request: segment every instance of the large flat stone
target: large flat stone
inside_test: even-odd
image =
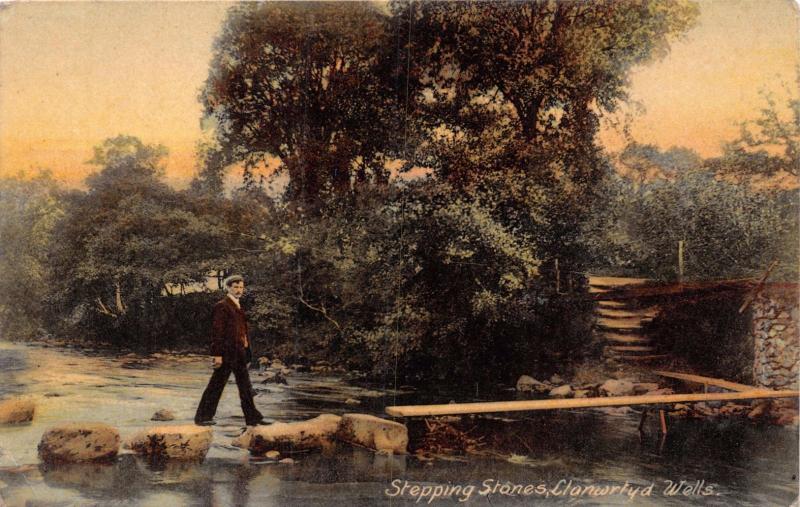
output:
[[[289,423],[274,423],[269,425],[248,427],[246,431],[232,442],[234,446],[247,449],[254,454],[262,454],[272,450],[284,451],[299,450],[320,449],[332,443],[341,418],[331,414],[323,414],[315,418],[308,420]]]
[[[0,424],[15,424],[28,422],[32,421],[35,410],[35,404],[32,400],[20,398],[7,399],[9,400],[0,401]]]
[[[392,421],[365,414],[344,414],[342,418],[336,435],[337,439],[353,444],[363,446],[378,451],[384,451],[396,454],[405,454],[408,442],[408,431],[405,425]]]
[[[607,396],[622,396],[633,395],[635,392],[635,388],[632,382],[624,380],[609,379],[599,387],[599,391]]]
[[[120,437],[117,429],[106,424],[100,423],[66,423],[49,428],[43,435],[38,448],[41,459],[46,462],[84,462],[114,458],[119,451]]]
[[[155,458],[181,460],[202,460],[208,452],[213,436],[211,428],[194,425],[162,425],[148,428],[137,433],[126,441],[125,447],[137,453]]]

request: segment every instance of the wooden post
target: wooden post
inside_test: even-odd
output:
[[[644,426],[648,413],[648,409],[645,407],[642,412],[640,421],[638,426],[638,430],[640,434],[644,433]]]
[[[678,277],[679,281],[683,281],[685,269],[684,258],[684,249],[685,243],[683,239],[678,242]]]
[[[666,435],[667,433],[667,426],[665,416],[665,410],[661,409],[660,411],[659,409],[659,414],[661,429],[662,435]]]

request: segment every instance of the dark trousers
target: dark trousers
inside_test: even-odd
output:
[[[195,416],[195,422],[197,423],[213,419],[223,390],[231,373],[235,376],[246,424],[254,424],[262,419],[262,415],[257,409],[253,400],[253,391],[246,364],[240,364],[232,365],[224,362],[219,368],[215,369],[203,394]]]

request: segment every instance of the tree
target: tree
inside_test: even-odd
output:
[[[694,4],[680,0],[570,2],[552,0],[532,2],[392,2],[396,31],[407,30],[411,63],[409,81],[417,112],[429,137],[435,131],[448,131],[461,142],[478,142],[487,129],[503,131],[510,156],[495,157],[496,150],[489,150],[499,166],[488,165],[482,169],[535,173],[539,182],[550,182],[566,176],[572,185],[588,188],[602,173],[594,140],[601,112],[614,110],[619,102],[627,98],[628,73],[633,67],[665,54],[671,41],[690,28],[698,12]],[[429,159],[424,161],[446,176],[458,168]]]
[[[657,179],[674,179],[680,177],[682,173],[700,168],[703,163],[701,157],[691,149],[679,147],[672,147],[664,151],[653,145],[633,142],[627,145],[619,155],[618,170],[634,181],[640,184]]]
[[[215,124],[217,141],[227,163],[243,162],[247,168],[253,168],[273,157],[281,159],[280,169],[289,172],[289,195],[311,202],[326,192],[343,193],[369,181],[383,183],[389,177],[384,166],[389,149],[384,141],[397,115],[393,108],[392,89],[380,76],[387,74],[381,68],[393,62],[383,49],[385,16],[373,5],[365,3],[304,3],[252,2],[232,7],[216,42],[209,75],[201,94],[205,118]]]
[[[202,141],[197,144],[196,150],[197,160],[197,173],[190,184],[190,191],[196,195],[214,198],[220,198],[224,197],[224,174],[226,167],[226,163],[223,154],[215,143]]]
[[[774,96],[764,93],[765,105],[761,110],[758,119],[742,122],[739,137],[724,145],[724,152],[722,157],[710,161],[709,166],[720,173],[745,178],[756,176],[774,176],[782,173],[797,177],[800,173],[800,98],[788,98],[786,111],[782,111]],[[797,79],[800,85],[800,72]],[[791,97],[791,93],[787,90],[787,95]]]
[[[47,285],[47,251],[54,225],[63,213],[62,192],[48,172],[43,172],[32,179],[6,178],[0,180],[0,332],[7,338],[29,337],[37,333],[42,325],[46,307]]]
[[[105,141],[96,149],[92,163],[100,166],[101,170],[87,178],[88,191],[75,193],[68,199],[63,216],[55,226],[50,244],[50,283],[52,288],[50,324],[53,329],[97,335],[115,344],[152,343],[168,338],[171,316],[165,310],[165,298],[170,294],[166,284],[203,282],[208,271],[215,268],[228,234],[220,217],[167,186],[160,178],[166,151],[163,147],[146,145],[134,137],[120,136]]]

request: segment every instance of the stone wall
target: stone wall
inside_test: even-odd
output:
[[[800,340],[798,333],[800,322],[800,308],[798,308],[798,284],[768,284],[752,303],[752,330],[754,339],[755,355],[753,374],[755,385],[772,389],[798,389],[798,371],[800,360]]]

